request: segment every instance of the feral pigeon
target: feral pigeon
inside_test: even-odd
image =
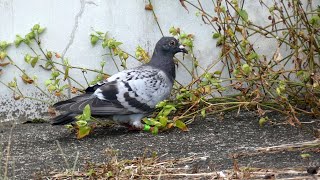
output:
[[[89,104],[91,108],[91,114],[95,117],[106,117],[120,124],[123,124],[135,129],[142,129],[143,125],[140,120],[152,112],[157,104],[169,97],[175,78],[175,64],[173,58],[176,53],[180,52],[187,53],[187,50],[174,37],[162,37],[157,43],[150,61],[146,64],[130,69],[119,72],[104,80],[94,85],[87,88],[85,93],[68,100],[59,102],[53,105],[55,109],[63,113],[52,119],[52,125],[62,125],[70,123],[76,120],[75,116],[81,114],[85,106]]]

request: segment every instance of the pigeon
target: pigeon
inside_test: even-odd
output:
[[[83,110],[86,105],[90,105],[91,111],[91,115],[94,117],[102,117],[110,119],[119,124],[125,125],[134,129],[142,130],[144,126],[141,122],[142,119],[152,113],[158,103],[168,98],[170,95],[176,75],[175,68],[175,64],[173,58],[177,52],[188,53],[184,46],[179,43],[178,40],[173,37],[162,37],[156,44],[151,60],[145,64],[134,68],[121,71],[98,83],[92,86],[89,86],[85,91],[85,93],[67,100],[58,102],[53,105],[54,109],[62,113],[52,119],[52,125],[62,125],[69,124],[76,120],[76,116],[82,113]]]

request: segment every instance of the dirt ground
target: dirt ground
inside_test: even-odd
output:
[[[143,132],[131,132],[122,127],[103,128],[95,129],[94,133],[83,139],[77,140],[75,135],[62,126],[52,126],[48,123],[43,123],[17,124],[12,127],[12,123],[5,123],[0,125],[0,135],[2,154],[1,175],[7,174],[10,179],[34,179],[48,174],[53,171],[61,171],[72,168],[75,162],[76,169],[82,169],[85,162],[104,162],[107,158],[105,149],[112,149],[119,150],[119,158],[122,159],[126,158],[130,159],[144,155],[146,151],[151,152],[155,152],[163,158],[177,158],[193,156],[203,156],[207,157],[202,162],[191,165],[201,169],[212,168],[216,170],[233,169],[233,161],[229,154],[255,152],[256,148],[275,146],[286,144],[292,144],[315,140],[315,136],[311,133],[312,129],[320,129],[320,120],[302,116],[301,121],[306,122],[301,129],[286,124],[278,125],[274,125],[268,124],[264,127],[260,127],[258,122],[259,118],[253,112],[241,112],[238,116],[234,113],[226,114],[223,119],[219,117],[215,116],[208,117],[204,119],[198,119],[188,126],[190,131],[185,132],[175,129],[165,132],[160,133],[155,136],[149,133]],[[263,168],[286,168],[299,167],[304,168],[320,165],[319,147],[317,151],[296,150],[292,151],[282,150],[271,153],[260,153],[249,156],[245,155],[237,157],[239,166]],[[279,122],[283,122],[283,117],[276,114],[270,114],[269,118],[274,121]],[[312,156],[304,160],[300,155],[306,153]]]

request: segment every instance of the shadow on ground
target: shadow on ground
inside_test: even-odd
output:
[[[80,154],[76,164],[76,169],[82,169],[84,162],[104,162],[107,157],[105,153],[107,148],[119,150],[119,158],[131,158],[142,156],[147,149],[150,152],[154,151],[164,158],[176,158],[194,156],[209,156],[201,164],[197,163],[198,168],[206,168],[209,166],[217,170],[228,169],[233,167],[232,160],[229,155],[234,153],[245,152],[249,152],[259,147],[265,147],[306,141],[310,141],[315,139],[308,126],[320,129],[320,120],[312,119],[304,116],[300,121],[309,122],[306,128],[298,128],[287,125],[281,125],[260,127],[258,123],[259,118],[251,112],[243,112],[238,116],[234,113],[227,114],[222,121],[213,116],[202,120],[200,119],[189,125],[189,132],[182,132],[176,129],[161,133],[156,136],[143,132],[129,132],[124,128],[120,127],[96,129],[93,134],[81,140],[77,140],[73,134],[63,127],[56,126],[52,126],[48,123],[34,124],[18,124],[13,127],[11,137],[10,135],[11,125],[3,123],[0,127],[0,131],[2,154],[2,163],[1,170],[3,173],[7,169],[8,177],[18,179],[24,179],[35,178],[36,174],[47,174],[52,171],[62,171],[68,168],[73,168],[77,154]],[[319,165],[320,152],[307,152],[312,156],[307,160],[303,160],[300,155],[304,151],[281,151],[269,154],[263,154],[247,157],[239,157],[238,162],[240,166],[246,166],[264,168],[307,167],[311,165]],[[273,114],[268,117],[277,121],[283,121],[283,117]]]

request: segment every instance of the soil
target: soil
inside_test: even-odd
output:
[[[83,169],[85,162],[94,162],[101,163],[107,160],[106,149],[110,149],[119,150],[119,159],[131,159],[155,152],[163,158],[177,158],[193,156],[206,156],[207,158],[202,162],[191,165],[201,169],[212,168],[216,170],[233,169],[233,161],[230,155],[236,153],[242,152],[249,153],[260,147],[265,147],[296,143],[315,140],[312,129],[320,129],[320,120],[309,117],[300,117],[301,122],[306,122],[301,129],[287,124],[273,125],[268,123],[262,127],[259,126],[259,117],[252,112],[242,112],[238,115],[235,113],[228,113],[222,118],[219,116],[213,116],[202,119],[198,119],[188,126],[189,132],[183,132],[178,129],[174,129],[154,135],[146,132],[135,132],[129,131],[124,127],[117,126],[106,128],[97,128],[91,135],[80,140],[76,139],[75,134],[71,132],[62,126],[52,126],[49,122],[41,123],[34,123],[20,124],[4,123],[0,125],[0,136],[2,152],[2,159],[1,174],[5,174],[6,166],[9,179],[32,179],[39,178],[43,175],[47,175],[53,171],[63,171],[73,167],[77,156],[76,169]],[[296,151],[282,151],[271,153],[266,153],[249,156],[243,156],[238,158],[238,165],[241,166],[263,168],[285,168],[299,167],[306,168],[320,165],[320,155],[319,151],[314,151],[306,152],[312,156],[306,160],[300,156],[306,150],[300,150]],[[272,113],[268,115],[271,120],[277,122],[285,122],[284,117],[277,114]],[[10,148],[8,154],[8,144]]]

